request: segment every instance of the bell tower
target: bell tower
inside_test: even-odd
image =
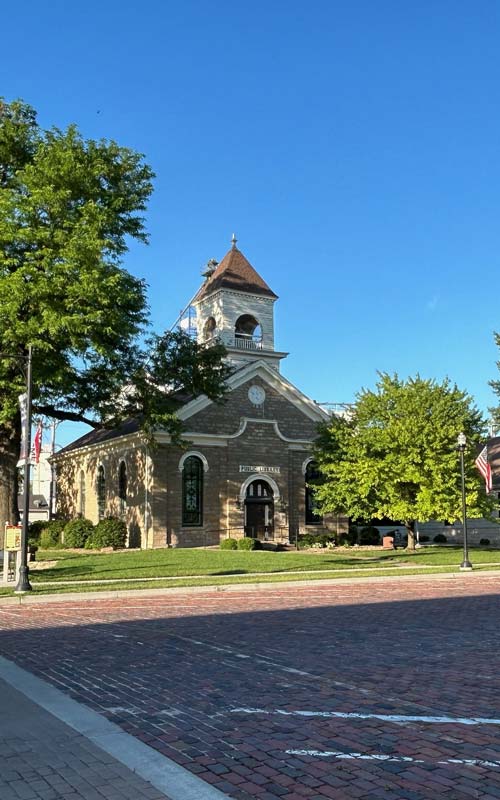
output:
[[[196,311],[198,342],[208,343],[212,339],[218,338],[228,351],[228,360],[236,366],[260,359],[266,361],[270,366],[279,371],[279,363],[288,353],[274,351],[274,304],[278,297],[260,276],[236,246],[237,241],[233,233],[231,248],[217,266],[210,262],[204,274],[206,279],[194,299],[192,304]]]

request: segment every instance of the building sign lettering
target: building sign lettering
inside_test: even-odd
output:
[[[263,473],[280,474],[280,467],[278,466],[273,467],[261,465],[256,466],[252,465],[239,465],[239,473]]]

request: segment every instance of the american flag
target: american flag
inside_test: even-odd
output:
[[[491,491],[492,487],[492,473],[490,464],[488,463],[487,452],[487,446],[485,446],[478,456],[475,461],[475,465],[483,477],[485,481],[486,487],[487,492]]]

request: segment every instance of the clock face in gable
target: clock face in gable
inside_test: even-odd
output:
[[[260,406],[264,403],[266,396],[265,390],[261,386],[257,385],[251,385],[248,391],[248,397],[251,403],[255,406]]]

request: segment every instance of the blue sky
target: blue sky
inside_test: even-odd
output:
[[[495,402],[487,381],[497,376],[494,330],[500,328],[495,288],[500,258],[500,4],[495,0],[421,0],[417,4],[387,0],[235,2],[95,0],[77,4],[54,0],[44,4],[27,0],[9,7],[9,35],[2,40],[2,92],[9,100],[20,96],[37,108],[42,126],[78,124],[84,136],[113,138],[144,153],[158,176],[147,216],[151,240],[149,247],[134,246],[126,261],[127,269],[147,279],[154,328],[168,328],[200,283],[200,269],[211,256],[221,260],[235,231],[239,247],[280,297],[276,307],[276,347],[290,352],[282,373],[317,401],[350,402],[361,387],[373,387],[378,370],[450,379],[472,394],[483,411]],[[61,444],[81,431],[64,428]]]

